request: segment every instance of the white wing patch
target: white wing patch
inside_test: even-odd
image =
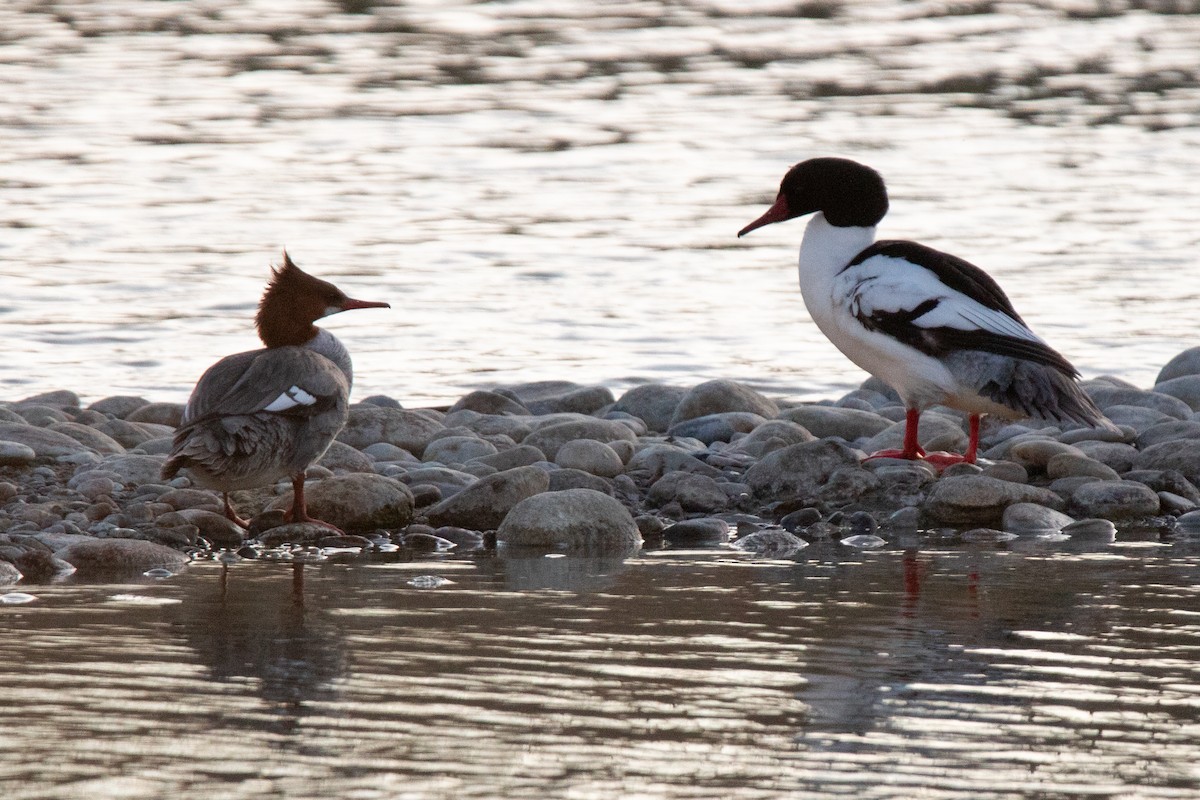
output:
[[[932,271],[901,258],[876,255],[839,276],[840,290],[849,301],[850,311],[869,316],[879,312],[890,313],[912,310],[928,300],[938,300],[937,306],[911,322],[918,328],[952,328],[965,331],[982,330],[1022,340],[1044,343],[1042,339],[1025,326],[1002,312],[990,308],[942,283]]]
[[[279,395],[272,403],[265,407],[263,411],[274,412],[282,412],[300,406],[312,406],[317,402],[315,397],[298,386],[294,385]]]

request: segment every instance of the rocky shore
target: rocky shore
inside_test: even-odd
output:
[[[80,578],[177,568],[195,556],[296,558],[333,551],[424,550],[536,547],[575,552],[633,553],[640,547],[731,546],[784,557],[816,539],[838,539],[855,546],[883,545],[892,536],[925,532],[998,542],[1016,536],[1112,535],[1125,525],[1172,535],[1200,527],[1200,346],[1171,359],[1148,391],[1106,375],[1083,385],[1121,432],[1029,422],[985,425],[980,464],[951,466],[940,475],[926,464],[889,459],[861,460],[864,453],[901,445],[904,411],[893,392],[873,378],[840,399],[805,404],[778,401],[732,381],[714,380],[691,388],[646,383],[615,396],[608,388],[547,381],[471,392],[446,409],[406,409],[388,396],[369,397],[351,407],[349,423],[310,475],[309,512],[343,529],[345,536],[312,524],[283,524],[290,483],[233,495],[238,512],[254,518],[248,533],[222,517],[219,495],[192,487],[185,475],[164,483],[158,476],[183,406],[124,395],[84,404],[71,391],[56,391],[0,405],[0,584],[41,581],[76,570]],[[934,408],[920,419],[923,447],[961,452],[966,443],[965,419],[954,411]]]

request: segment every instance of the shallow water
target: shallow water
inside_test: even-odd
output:
[[[807,156],[836,153],[864,159],[888,176],[895,201],[881,235],[916,237],[977,262],[1000,279],[1029,323],[1089,375],[1112,373],[1146,386],[1167,357],[1195,343],[1200,199],[1199,15],[1194,3],[995,3],[667,0],[376,3],[216,0],[192,3],[44,0],[0,5],[0,269],[6,277],[0,331],[8,345],[0,373],[0,396],[13,399],[50,388],[72,388],[89,400],[120,392],[182,401],[204,367],[224,354],[257,346],[249,322],[268,269],[285,245],[300,265],[337,280],[354,295],[393,302],[393,311],[358,312],[329,321],[357,357],[358,396],[383,392],[412,405],[447,402],[478,386],[551,378],[622,387],[640,379],[692,384],[713,377],[733,378],[784,396],[826,396],[863,378],[813,327],[795,288],[794,261],[802,224],[775,226],[738,242],[733,234],[764,209],[787,166]]]
[[[1195,740],[1200,731],[1200,598],[1195,583],[1200,544],[1141,539],[1062,543],[1022,539],[1001,547],[922,541],[870,552],[819,542],[789,561],[758,560],[727,551],[651,551],[626,561],[536,555],[293,565],[279,563],[195,564],[173,578],[131,584],[26,586],[36,601],[0,609],[0,703],[11,712],[0,754],[0,784],[10,800],[67,797],[639,798],[1194,797],[1200,789]],[[453,581],[435,589],[414,588],[409,581],[430,574]]]

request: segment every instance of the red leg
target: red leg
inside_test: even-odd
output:
[[[237,525],[244,529],[249,529],[249,522],[239,517],[231,504],[228,493],[223,493],[224,507],[224,515]]]
[[[906,412],[906,423],[903,450],[884,450],[873,453],[867,457],[867,460],[877,458],[898,458],[910,460],[915,460],[923,458],[925,454],[918,441],[919,417],[920,413],[919,409],[909,408]]]
[[[980,414],[970,414],[969,419],[969,443],[966,453],[962,455],[944,452],[927,453],[926,460],[940,471],[953,464],[960,463],[976,464],[980,426]]]
[[[311,523],[329,528],[339,533],[343,533],[338,527],[326,522],[312,518],[307,514],[304,490],[305,476],[302,472],[292,476],[293,494],[293,502],[292,509],[285,514],[285,521],[293,523]]]

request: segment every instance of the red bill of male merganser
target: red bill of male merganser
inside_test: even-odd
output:
[[[910,241],[876,240],[876,227],[889,208],[883,177],[867,166],[842,158],[814,158],[793,166],[784,177],[773,206],[739,232],[738,237],[765,225],[811,214],[799,253],[799,281],[806,308],[822,333],[854,363],[893,387],[907,408],[904,449],[878,452],[870,457],[925,458],[939,467],[963,461],[976,462],[980,416],[989,413],[1005,419],[1031,418],[1099,427],[1113,427],[1077,383],[1078,373],[1072,364],[1028,328],[997,283],[979,268],[959,258]],[[969,413],[969,445],[965,454],[924,453],[917,440],[920,411],[933,404],[942,404]]]
[[[353,300],[332,284],[301,271],[285,252],[283,265],[275,269],[260,302],[255,323],[265,348],[231,355],[218,361],[203,374],[191,395],[174,438],[172,451],[162,470],[162,479],[169,479],[185,468],[197,484],[223,493],[225,516],[245,528],[249,524],[238,517],[229,501],[229,491],[267,486],[284,477],[291,477],[295,496],[287,520],[294,522],[320,522],[307,516],[304,494],[305,470],[324,454],[347,420],[348,398],[352,382],[352,363],[347,349],[333,334],[312,324],[320,318],[353,309],[390,307],[388,303]]]

